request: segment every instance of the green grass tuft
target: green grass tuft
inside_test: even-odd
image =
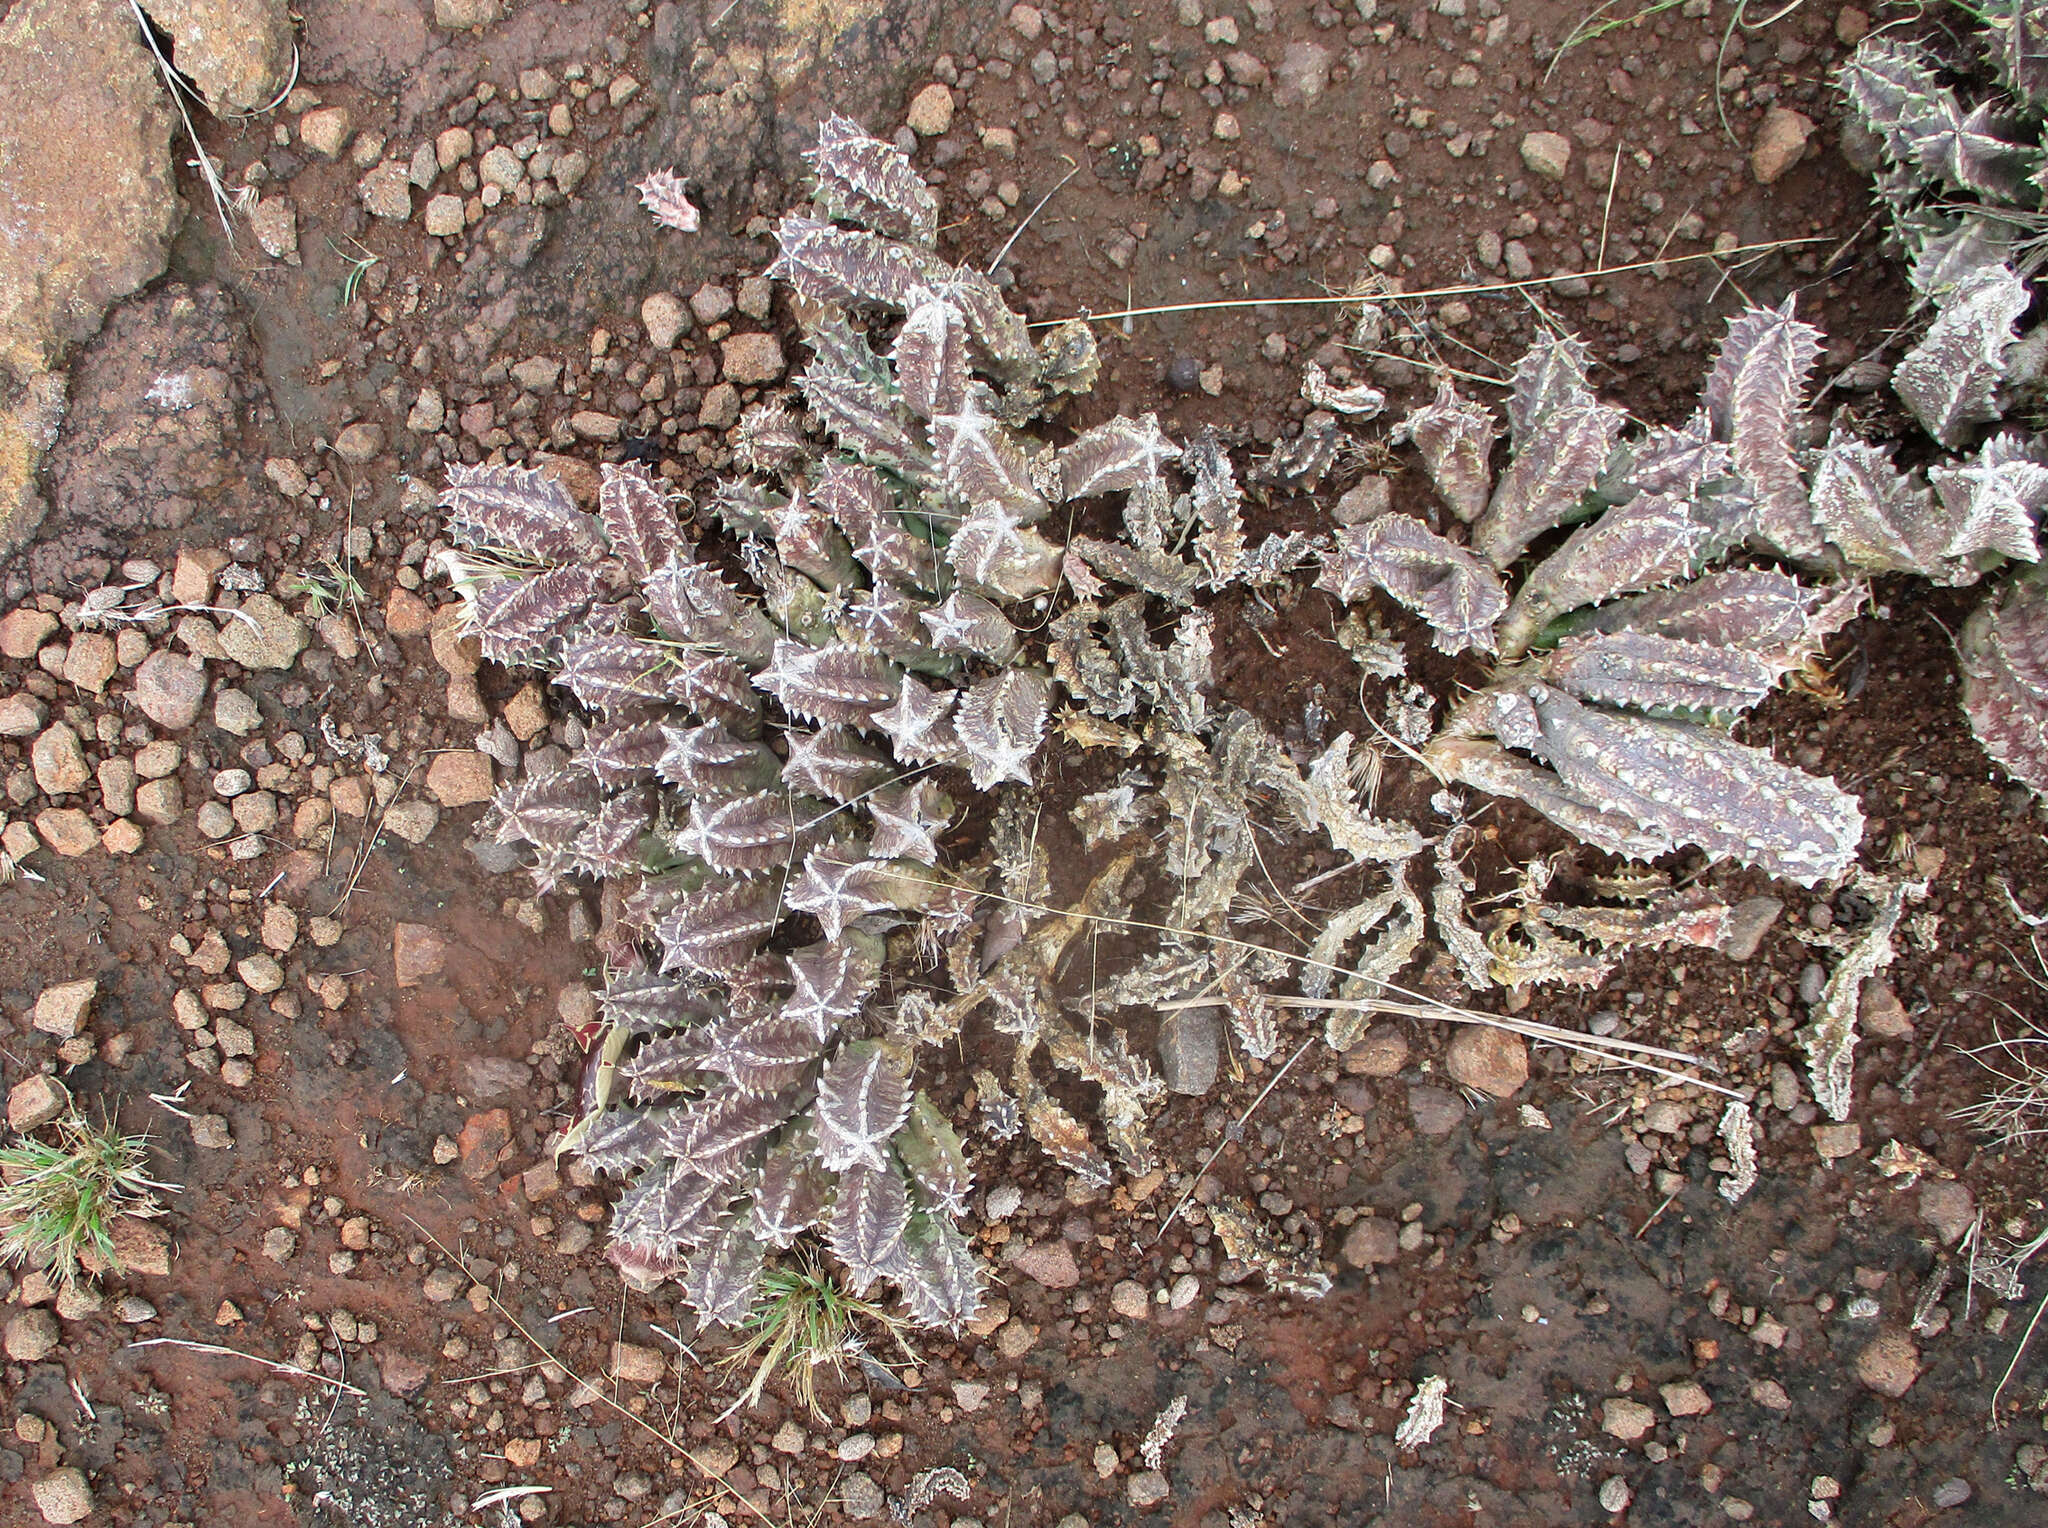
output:
[[[87,1252],[118,1272],[121,1266],[111,1235],[119,1216],[161,1214],[156,1192],[176,1190],[147,1176],[147,1135],[123,1135],[110,1124],[95,1127],[73,1111],[54,1123],[55,1143],[27,1135],[0,1149],[0,1260],[46,1271],[67,1285],[77,1280]]]
[[[843,1377],[848,1361],[857,1361],[870,1347],[862,1329],[872,1327],[896,1344],[908,1362],[917,1359],[906,1338],[908,1322],[875,1303],[850,1293],[808,1253],[792,1264],[779,1264],[766,1270],[755,1306],[741,1328],[741,1340],[717,1361],[722,1369],[754,1371],[735,1408],[757,1405],[769,1382],[780,1374],[796,1397],[815,1417],[824,1415],[816,1397],[821,1370]]]

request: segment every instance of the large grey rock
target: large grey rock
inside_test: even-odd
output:
[[[293,62],[293,30],[283,0],[144,0],[145,11],[173,39],[175,61],[180,72],[192,80],[215,113],[259,111],[272,103],[286,87]]]

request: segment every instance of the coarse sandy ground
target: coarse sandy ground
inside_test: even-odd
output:
[[[1686,416],[1728,313],[1788,296],[1831,337],[1823,377],[1884,346],[1904,313],[1826,86],[1858,19],[1822,0],[1724,44],[1728,7],[1694,2],[1553,56],[1584,8],[1539,0],[1347,7],[1227,0],[998,8],[896,0],[528,1],[476,33],[434,28],[427,0],[305,0],[298,97],[267,117],[201,126],[228,179],[295,213],[291,260],[188,216],[165,278],[116,309],[77,363],[42,537],[0,570],[0,606],[65,608],[128,559],[188,560],[207,600],[230,563],[307,619],[280,668],[208,656],[214,689],[248,697],[170,734],[132,706],[134,643],[97,694],[66,676],[70,629],[0,665],[0,695],[31,694],[78,728],[94,779],[54,798],[104,828],[125,814],[102,766],[171,736],[183,808],[129,852],[35,853],[0,895],[5,1083],[54,1063],[80,1101],[153,1133],[171,1198],[169,1272],[110,1282],[103,1309],[68,1308],[57,1347],[0,1374],[13,1436],[0,1443],[0,1516],[35,1523],[29,1483],[66,1461],[90,1477],[101,1521],[119,1525],[826,1522],[882,1515],[922,1471],[954,1465],[972,1488],[917,1518],[931,1524],[1802,1523],[2039,1522],[2048,1353],[2022,1360],[1991,1431],[1990,1399],[2035,1308],[1966,1292],[1956,1241],[2040,1230],[2042,1161],[1979,1140],[1949,1117],[1986,1085],[1967,1049],[2037,1008],[2042,965],[2018,911],[2048,904],[2040,814],[1986,764],[1957,711],[1950,639],[1969,602],[1902,582],[1831,646],[1835,686],[1774,697],[1745,733],[1861,796],[1870,866],[1929,878],[1923,918],[1865,1004],[1854,1141],[1823,1134],[1793,1045],[1831,935],[1868,920],[1868,901],[1710,874],[1728,900],[1774,892],[1788,903],[1751,958],[1638,956],[1596,992],[1539,989],[1528,1014],[1699,1052],[1766,1096],[1762,1179],[1739,1208],[1717,1195],[1717,1100],[1533,1051],[1526,1085],[1500,1101],[1448,1081],[1440,1029],[1404,1022],[1343,1057],[1313,1043],[1239,1133],[1272,1068],[1234,1057],[1207,1099],[1174,1099],[1154,1125],[1164,1175],[1090,1193],[1020,1142],[975,1141],[983,1187],[1021,1190],[1017,1210],[977,1232],[1003,1283],[968,1337],[920,1337],[912,1369],[825,1387],[822,1420],[778,1395],[745,1412],[673,1293],[626,1294],[601,1255],[606,1194],[547,1149],[573,1115],[581,1060],[565,1023],[589,1015],[595,904],[531,889],[473,852],[477,775],[561,741],[561,703],[461,652],[438,581],[422,580],[443,468],[499,450],[650,463],[688,494],[724,470],[737,406],[778,388],[725,382],[720,339],[795,331],[762,282],[770,221],[803,193],[800,151],[834,107],[888,137],[935,82],[950,118],[916,143],[957,258],[1004,257],[1014,303],[1035,319],[1226,299],[1328,297],[1379,271],[1411,291],[1536,274],[1546,285],[1395,306],[1378,343],[1339,305],[1215,307],[1106,323],[1104,379],[1073,422],[1151,408],[1176,439],[1212,423],[1252,453],[1298,429],[1307,359],[1419,402],[1440,366],[1498,379],[1545,308],[1592,345],[1602,394],[1657,422]],[[1385,697],[1330,640],[1337,606],[1308,590],[1276,608],[1227,595],[1218,611],[1218,691],[1284,736],[1369,729]],[[1199,1209],[1161,1228],[1188,1188],[1243,1193],[1337,1278],[1320,1302],[1277,1295],[1224,1260]],[[1334,496],[1367,471],[1392,471],[1394,504],[1427,513],[1421,474],[1374,443],[1308,497],[1273,496],[1253,530],[1322,527]],[[1480,897],[1568,839],[1506,805],[1482,818]],[[366,170],[440,143],[406,221],[371,216],[357,191]],[[655,230],[629,187],[673,163],[706,212],[697,236]],[[1800,163],[1762,187],[1749,154],[1772,105],[1820,123]],[[1387,605],[1415,676],[1440,696],[1483,677]],[[44,987],[98,978],[83,1047],[30,1027]],[[1430,1375],[1455,1403],[1432,1443],[1399,1451],[1392,1431]],[[186,1349],[126,1346],[159,1335],[219,1344],[319,1370],[348,1391]],[[1378,810],[1423,822],[1434,781],[1389,756]],[[12,816],[46,808],[25,736],[0,739]],[[1105,779],[1097,760],[1053,754],[1045,820]],[[362,588],[319,621],[295,579],[333,560]],[[197,410],[166,419],[151,384],[181,369],[218,379]],[[305,145],[303,113],[340,105],[350,120],[338,159]],[[692,309],[667,349],[649,339],[642,301],[666,291]],[[1888,1180],[1871,1163],[1888,1140],[1928,1152],[1930,1176]],[[1155,1415],[1188,1401],[1157,1477],[1137,1455]],[[1529,132],[1561,133],[1571,154],[1555,181],[1524,164]],[[436,194],[473,202],[461,233],[430,237],[420,220]],[[926,1085],[957,1107],[978,1057],[944,1059]],[[1266,868],[1278,889],[1322,867],[1284,844]],[[484,1491],[532,1483],[548,1492],[474,1513]],[[1694,259],[1721,247],[1802,241],[1762,258]],[[1883,398],[1844,390],[1836,402],[1885,427]],[[1455,996],[1441,955],[1409,979]],[[132,1328],[112,1308],[126,1289],[154,1308]]]

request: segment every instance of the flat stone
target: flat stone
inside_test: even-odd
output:
[[[34,739],[31,749],[31,762],[37,786],[47,796],[55,797],[79,792],[92,778],[78,733],[65,722],[56,722]]]
[[[722,372],[725,379],[738,387],[772,382],[783,374],[785,361],[779,342],[774,335],[756,331],[732,335],[721,342]]]
[[[427,633],[432,627],[434,620],[434,609],[416,593],[400,586],[393,588],[387,600],[385,611],[386,630],[392,635],[399,637],[415,637]]]
[[[226,620],[220,632],[220,645],[227,658],[251,670],[288,670],[311,639],[308,628],[267,593],[250,594],[236,615]]]
[[[1158,1046],[1161,1074],[1169,1090],[1188,1096],[1204,1096],[1214,1085],[1220,1069],[1222,1026],[1220,1012],[1212,1006],[1179,1010],[1168,1014],[1160,1024]]]
[[[383,448],[384,438],[381,428],[372,422],[357,421],[345,426],[337,435],[334,443],[335,453],[352,466],[366,466],[374,461]]]
[[[191,1133],[194,1144],[205,1150],[230,1150],[234,1143],[228,1122],[224,1116],[217,1114],[202,1114],[191,1118]]]
[[[1923,1182],[1919,1197],[1920,1218],[1935,1229],[1943,1246],[1955,1246],[1977,1217],[1972,1191],[1959,1182],[1935,1179]]]
[[[954,1399],[961,1411],[968,1413],[978,1412],[987,1404],[991,1387],[983,1381],[956,1380],[953,1384]]]
[[[358,193],[364,208],[377,218],[399,222],[408,220],[412,214],[412,188],[409,166],[401,161],[387,160],[370,169],[358,183]]]
[[[1757,184],[1767,186],[1775,183],[1799,161],[1817,125],[1801,112],[1775,105],[1767,111],[1755,137],[1750,158],[1751,170]]]
[[[429,1273],[423,1282],[422,1289],[423,1297],[430,1303],[445,1303],[455,1298],[469,1282],[465,1276],[451,1268],[440,1268]]]
[[[99,831],[88,814],[78,808],[49,808],[38,813],[35,819],[35,829],[45,845],[61,857],[74,858],[90,853],[100,842]]]
[[[400,989],[417,987],[444,969],[447,951],[446,942],[434,929],[423,925],[400,923],[395,926],[393,933],[394,980]]]
[[[1520,146],[1521,159],[1531,172],[1551,181],[1562,181],[1568,169],[1572,152],[1571,141],[1562,134],[1546,131],[1537,131],[1525,134]]]
[[[1412,1119],[1418,1132],[1427,1136],[1443,1136],[1454,1130],[1464,1117],[1465,1106],[1462,1100],[1447,1090],[1426,1084],[1417,1084],[1408,1088],[1408,1102]]]
[[[25,660],[33,657],[38,649],[58,630],[59,622],[56,615],[28,606],[21,606],[0,617],[0,655],[14,660]]]
[[[461,1070],[465,1092],[480,1103],[522,1094],[532,1085],[532,1069],[528,1064],[510,1058],[495,1056],[468,1056],[463,1061]]]
[[[1634,1443],[1649,1433],[1657,1423],[1656,1413],[1649,1406],[1624,1397],[1607,1399],[1602,1404],[1602,1430],[1623,1442]]]
[[[1409,1054],[1409,1043],[1400,1028],[1390,1022],[1375,1025],[1358,1041],[1343,1053],[1343,1068],[1347,1073],[1377,1078],[1387,1078],[1399,1074],[1406,1066]]]
[[[24,1079],[9,1091],[7,1102],[7,1120],[9,1128],[18,1133],[31,1131],[61,1116],[70,1105],[70,1096],[63,1083],[50,1076],[39,1074]]]
[[[1813,1126],[1812,1135],[1817,1154],[1825,1161],[1830,1162],[1855,1155],[1861,1148],[1861,1123],[1852,1122]]]
[[[448,30],[462,30],[493,25],[500,19],[503,13],[501,0],[434,0],[433,11],[435,25]]]
[[[10,1359],[23,1363],[38,1363],[58,1348],[61,1342],[61,1329],[55,1315],[42,1307],[18,1312],[7,1323],[4,1336],[5,1352]]]
[[[307,147],[329,159],[338,158],[347,146],[351,135],[352,120],[347,108],[338,106],[327,106],[312,109],[302,115],[299,122],[299,137]]]
[[[1127,1499],[1133,1507],[1143,1510],[1153,1508],[1166,1499],[1170,1492],[1169,1484],[1161,1471],[1147,1469],[1133,1473],[1127,1482],[1126,1489]]]
[[[1708,1414],[1712,1409],[1712,1401],[1703,1387],[1696,1381],[1685,1380],[1661,1385],[1659,1393],[1668,1411],[1675,1417],[1687,1417]]]
[[[1070,1246],[1065,1241],[1047,1241],[1028,1245],[1014,1258],[1012,1266],[1045,1288],[1059,1290],[1075,1287],[1080,1282],[1080,1271]]]
[[[925,85],[913,98],[905,115],[905,123],[919,138],[941,137],[950,129],[955,113],[955,100],[950,89],[942,83],[935,82]]]
[[[97,979],[87,978],[48,987],[39,994],[33,1014],[33,1028],[61,1039],[77,1035],[86,1026],[97,990]]]
[[[378,1370],[385,1389],[393,1395],[402,1396],[413,1394],[426,1384],[430,1373],[426,1365],[414,1356],[395,1349],[380,1348],[377,1354]]]
[[[1865,982],[1859,1001],[1859,1023],[1865,1033],[1877,1039],[1908,1039],[1916,1032],[1905,1007],[1890,984],[1879,980]]]
[[[1916,1344],[1902,1334],[1891,1333],[1878,1336],[1863,1348],[1854,1361],[1854,1371],[1858,1380],[1871,1390],[1891,1398],[1902,1398],[1913,1386],[1921,1370]]]
[[[1754,957],[1764,936],[1782,914],[1784,904],[1780,898],[1759,896],[1744,900],[1733,907],[1717,948],[1720,954],[1733,961],[1745,962]]]
[[[154,1221],[131,1215],[124,1215],[115,1221],[110,1232],[116,1268],[130,1274],[164,1277],[170,1273],[170,1240],[168,1232]]]
[[[508,1111],[501,1107],[475,1113],[469,1117],[457,1139],[463,1175],[472,1179],[484,1179],[495,1173],[501,1153],[510,1145],[511,1127]]]
[[[493,794],[494,786],[491,760],[479,750],[449,750],[437,754],[429,765],[426,784],[429,790],[443,808],[456,808],[488,802]]]
[[[383,818],[384,829],[403,841],[416,845],[426,842],[438,824],[440,812],[434,803],[418,798],[410,798],[391,806]]]
[[[1341,1254],[1346,1263],[1355,1268],[1366,1269],[1396,1261],[1399,1254],[1398,1230],[1392,1221],[1380,1216],[1370,1216],[1354,1222],[1342,1243]]]
[[[99,696],[119,667],[115,640],[104,632],[89,632],[78,635],[69,647],[64,670],[65,681],[77,688]]]
[[[652,1348],[620,1341],[612,1345],[611,1371],[614,1376],[629,1383],[642,1384],[657,1384],[667,1375],[668,1362],[664,1354]]]
[[[250,736],[262,728],[262,715],[256,702],[245,690],[229,687],[216,692],[214,708],[214,724],[222,730],[241,737]]]
[[[45,1523],[53,1525],[70,1525],[85,1521],[94,1512],[94,1499],[85,1477],[77,1467],[64,1466],[40,1478],[32,1486],[32,1494]]]
[[[886,1510],[885,1496],[879,1484],[866,1473],[856,1472],[847,1476],[839,1485],[841,1511],[850,1519],[864,1521],[881,1518]]]
[[[1149,1294],[1144,1285],[1132,1280],[1121,1280],[1113,1288],[1111,1294],[1111,1307],[1120,1318],[1139,1323],[1148,1320],[1151,1312],[1151,1302]]]
[[[0,699],[0,738],[17,738],[32,737],[42,730],[48,718],[48,705],[39,698],[23,691]]]
[[[462,197],[443,192],[430,198],[425,207],[423,217],[425,232],[434,237],[451,237],[461,234],[466,224],[465,205]]]
[[[673,293],[662,291],[651,294],[642,301],[640,315],[651,344],[662,351],[671,348],[690,323],[688,307]]]
[[[1455,1081],[1499,1100],[1510,1097],[1528,1082],[1529,1072],[1526,1043],[1519,1036],[1490,1025],[1469,1025],[1461,1028],[1451,1039],[1446,1052],[1445,1069]]]

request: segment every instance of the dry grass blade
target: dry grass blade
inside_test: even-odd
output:
[[[1593,268],[1578,272],[1560,272],[1549,276],[1427,289],[1389,295],[1399,301],[1438,300],[1511,293],[1546,287],[1562,280],[1592,280],[1695,261],[1718,262],[1741,256],[1759,257],[1778,250],[1827,241],[1816,236],[1741,245],[1726,251],[1705,251]],[[1228,309],[1306,306],[1347,306],[1370,300],[1351,293],[1310,297],[1258,297],[1154,306],[1078,315],[1094,323],[1189,312]],[[1045,328],[1072,320],[1065,318],[1034,321],[1028,327]]]
[[[366,1394],[363,1390],[344,1381],[288,1363],[223,1346],[182,1339],[158,1338],[129,1343],[125,1346],[131,1350],[158,1347],[171,1347],[204,1354],[237,1358],[260,1365],[275,1372],[333,1387],[338,1391],[362,1397]]]

